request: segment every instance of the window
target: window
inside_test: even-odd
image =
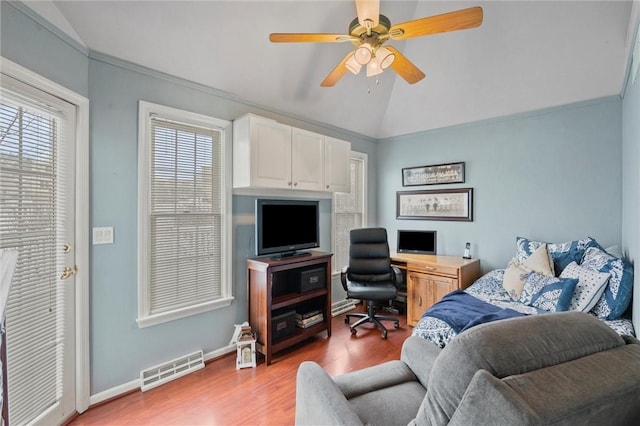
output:
[[[139,108],[139,230],[138,238],[139,267],[139,326],[144,327],[229,305],[232,301],[230,278],[231,245],[230,230],[231,217],[230,188],[230,150],[228,146],[228,121],[213,118],[140,101]]]
[[[366,177],[367,163],[367,155],[362,153],[352,152],[350,161],[351,193],[336,193],[334,197],[334,273],[338,273],[344,266],[348,265],[349,257],[349,231],[354,228],[364,227],[366,224],[366,205],[367,181]]]

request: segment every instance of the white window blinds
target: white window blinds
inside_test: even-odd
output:
[[[336,193],[334,198],[335,212],[335,234],[334,239],[335,243],[334,258],[333,264],[336,272],[340,271],[344,266],[348,265],[349,257],[349,230],[365,226],[365,205],[364,201],[365,187],[365,160],[362,158],[352,158],[350,161],[350,169],[351,189],[351,193]]]
[[[221,296],[220,268],[221,262],[220,243],[221,233],[220,166],[221,138],[220,131],[201,128],[171,122],[156,118],[151,118],[152,144],[150,203],[150,231],[151,245],[150,267],[151,287],[150,310],[151,314],[209,301]]]
[[[147,193],[140,194],[147,211],[146,217],[141,217],[142,225],[148,231],[141,234],[143,240],[141,257],[146,260],[139,265],[148,269],[143,274],[139,320],[144,327],[144,318],[178,312],[188,313],[193,307],[203,307],[228,296],[225,284],[224,263],[225,220],[224,153],[224,129],[214,126],[201,125],[164,117],[160,114],[151,113],[145,117],[148,127],[148,178]]]

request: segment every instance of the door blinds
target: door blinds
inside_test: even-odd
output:
[[[66,152],[65,129],[73,133],[74,108],[57,99],[55,105],[2,88],[0,106],[0,248],[17,248],[19,255],[6,310],[9,416],[10,424],[28,424],[59,402],[63,394],[64,355],[69,348],[64,349],[65,335],[65,309],[74,309],[72,302],[64,299],[59,273],[64,269],[65,261],[62,248],[65,237],[63,229],[66,220],[68,203],[73,201],[73,188],[66,188],[65,176],[69,167],[73,168],[73,153]],[[3,84],[9,80],[3,76]]]

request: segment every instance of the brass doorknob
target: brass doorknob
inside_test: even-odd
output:
[[[72,267],[65,267],[61,276],[60,277],[61,280],[64,280],[75,274],[77,271],[77,265],[74,265],[72,269]]]

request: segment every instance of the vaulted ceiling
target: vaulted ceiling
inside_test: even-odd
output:
[[[27,5],[89,49],[224,91],[248,102],[296,117],[324,123],[378,139],[608,96],[620,94],[624,84],[632,38],[632,1],[425,1],[381,0],[380,11],[394,24],[474,6],[482,6],[484,14],[483,24],[478,28],[389,42],[426,74],[426,78],[411,86],[390,69],[375,78],[347,73],[333,88],[323,88],[319,84],[354,46],[350,43],[271,43],[268,36],[271,32],[348,34],[348,25],[357,14],[353,0],[225,1],[56,1],[24,1]]]

